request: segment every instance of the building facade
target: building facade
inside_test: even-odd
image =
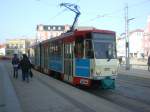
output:
[[[36,29],[37,33],[36,36],[37,42],[41,42],[41,41],[49,39],[60,35],[63,33],[67,32],[70,28],[70,26],[68,25],[44,25],[40,24],[39,26],[38,24]]]
[[[129,46],[131,58],[132,57],[142,58],[144,55],[143,41],[144,35],[144,30],[140,29],[136,29],[136,30],[131,31],[129,35]]]
[[[150,15],[148,18],[146,27],[144,31],[144,37],[143,41],[144,53],[146,56],[150,55]]]
[[[7,39],[6,42],[6,54],[5,52],[6,56],[10,56],[10,57],[14,55],[12,54],[18,54],[19,56],[19,58],[22,54],[27,53],[27,48],[29,47],[30,43],[30,41],[26,39]]]
[[[142,58],[144,53],[143,41],[144,35],[144,31],[141,29],[137,29],[132,31],[129,33],[129,49],[130,57],[137,58]],[[125,47],[126,40],[125,35],[121,35],[123,36],[118,36],[117,39],[117,55],[120,56],[125,57],[126,55],[126,45]]]
[[[118,36],[116,37],[117,51],[117,56],[120,57],[125,57],[126,53],[125,52],[125,37],[123,36]]]
[[[0,56],[5,56],[5,47],[6,49],[5,45],[1,44],[3,45],[0,45]]]

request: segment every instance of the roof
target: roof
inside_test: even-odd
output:
[[[62,40],[63,39],[68,37],[74,34],[75,35],[77,36],[78,35],[85,33],[95,32],[96,34],[98,32],[111,34],[115,34],[115,32],[114,31],[106,30],[97,29],[93,28],[95,29],[80,30],[80,28],[78,31],[78,29],[72,32],[63,33],[59,36],[52,38],[49,39],[44,41],[40,42],[42,44],[47,43],[49,41],[54,41],[58,39]]]
[[[37,31],[41,29],[39,28],[42,27],[42,30],[47,31],[64,31],[65,29],[65,25],[37,25],[37,30],[36,28]]]
[[[139,32],[144,32],[144,30],[140,29],[136,29],[130,32],[130,36],[132,33]]]

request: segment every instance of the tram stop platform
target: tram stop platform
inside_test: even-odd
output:
[[[12,73],[12,67],[10,62],[8,61],[0,61],[0,112],[129,112],[129,110],[128,110],[99,97],[92,94],[79,89],[68,84],[43,74],[36,71],[32,70],[34,75],[32,79],[31,78],[29,83],[21,81],[21,72],[19,69],[19,75],[18,79],[14,79]]]

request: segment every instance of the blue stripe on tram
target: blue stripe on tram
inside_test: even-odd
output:
[[[85,77],[89,77],[90,73],[90,60],[88,59],[76,59],[75,62],[75,75],[78,76]]]

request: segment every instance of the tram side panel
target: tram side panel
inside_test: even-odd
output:
[[[57,41],[53,41],[49,43],[49,48],[48,61],[49,59],[48,64],[48,69],[52,72],[54,73],[52,74],[50,75],[57,75],[57,77],[60,77],[60,75],[63,71],[63,64],[62,49],[62,42],[60,41],[55,40]]]
[[[77,85],[81,85],[90,86],[91,84],[91,82],[89,78],[90,78],[90,60],[88,59],[76,58],[75,61],[75,69],[74,82],[72,83],[75,83]]]
[[[48,51],[49,45],[48,47],[48,42],[44,42],[46,43],[42,43],[41,46],[41,55],[40,53],[41,59],[41,67],[40,71],[45,73],[48,74],[48,61],[49,63],[48,56]]]
[[[35,69],[40,71],[41,65],[41,45],[39,44],[37,45],[36,45],[34,49],[35,51]]]
[[[106,86],[112,86],[109,84],[110,82],[114,84],[115,80],[112,76],[112,75],[116,75],[116,65],[115,63],[116,59],[111,59],[107,58],[103,59],[95,57],[96,50],[99,50],[99,47],[95,48],[94,48],[92,44],[99,45],[103,45],[103,43],[106,47],[106,50],[110,50],[107,47],[111,41],[112,44],[112,41],[108,40],[108,36],[107,37],[105,41],[105,38],[106,37],[96,37],[95,40],[91,40],[94,38],[92,36],[86,37],[84,33],[87,33],[83,31],[83,36],[81,33],[76,42],[76,38],[73,34],[67,41],[67,37],[66,36],[64,40],[67,42],[61,41],[61,39],[56,39],[53,41],[46,42],[46,45],[48,42],[49,46],[50,47],[43,47],[42,45],[42,50],[40,44],[35,47],[35,64],[37,68],[37,69],[42,67],[44,69],[48,68],[49,71],[55,73],[53,74],[59,77],[63,74],[64,80],[75,85],[80,85],[91,86],[92,82],[98,82],[99,85],[101,81],[101,85],[105,88],[109,88]],[[85,44],[86,46],[86,41],[90,41],[93,48],[90,48],[93,53],[91,58],[86,57],[86,51]],[[96,34],[96,36],[104,36],[102,35]],[[106,56],[106,53],[104,52],[100,51],[100,53],[105,53]],[[95,43],[92,42],[94,41]],[[101,43],[99,44],[96,43]],[[104,61],[101,60],[106,60]]]
[[[35,53],[34,46],[33,46],[28,49],[29,51],[28,50],[28,55],[32,65],[33,65],[34,68],[35,62]]]
[[[41,47],[41,72],[44,72],[44,61],[45,57],[44,52],[45,51],[44,44],[42,44]]]

